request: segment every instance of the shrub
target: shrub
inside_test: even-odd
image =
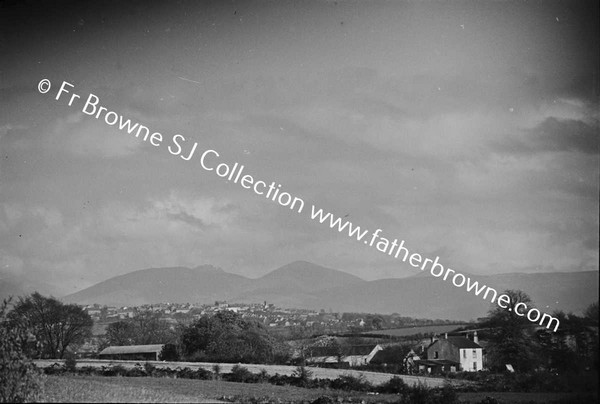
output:
[[[102,375],[105,376],[126,376],[127,374],[127,370],[124,366],[120,365],[110,365],[108,366],[102,366]]]
[[[410,387],[405,383],[403,379],[397,376],[395,376],[383,384],[378,386],[377,391],[384,394],[402,394],[406,392]]]
[[[77,362],[77,361],[73,355],[69,355],[65,360],[64,365],[65,370],[69,372],[76,372]]]
[[[40,372],[26,355],[23,349],[31,339],[29,330],[20,324],[9,324],[6,317],[8,301],[4,301],[0,307],[0,402],[29,402],[38,400],[43,389],[44,379]]]
[[[206,369],[202,368],[198,368],[195,373],[195,377],[193,378],[200,380],[209,380],[213,379],[213,373],[210,371]]]
[[[296,368],[292,374],[292,376],[296,379],[294,384],[301,387],[307,387],[309,384],[311,380],[310,380],[313,374],[313,372],[305,367],[304,365],[301,365]]]
[[[257,377],[259,383],[263,383],[268,382],[270,377],[266,369],[262,368]]]
[[[87,375],[95,375],[98,373],[96,368],[92,366],[84,366],[79,368],[78,367],[77,372],[78,374]]]
[[[131,369],[127,370],[125,375],[129,377],[143,377],[147,375],[144,369],[141,364],[137,363],[136,363],[134,367]]]
[[[144,365],[144,371],[145,371],[147,375],[153,375],[154,371],[156,370],[156,368],[152,363],[148,362],[147,361]]]
[[[214,374],[218,377],[221,373],[221,366],[218,364],[214,364],[213,366],[213,370]]]
[[[340,390],[351,391],[368,391],[373,389],[372,384],[367,381],[363,375],[357,377],[349,374],[345,374],[335,379],[331,382],[331,388]]]
[[[433,401],[433,395],[431,389],[426,386],[426,385],[419,382],[417,385],[412,386],[404,396],[406,399],[406,401],[412,404],[431,404]]]
[[[413,404],[456,404],[460,403],[456,389],[448,384],[442,388],[430,388],[421,382],[416,385],[406,387],[406,391],[402,394],[402,398],[401,402],[405,402]]]
[[[490,396],[486,396],[480,401],[476,404],[500,404],[500,402],[495,398]]]
[[[48,366],[43,369],[44,374],[49,375],[60,374],[64,373],[65,369],[65,367],[57,363],[51,364],[53,365]]]
[[[173,344],[165,344],[162,349],[159,355],[159,360],[164,361],[179,361],[179,352],[178,354],[177,347]]]
[[[294,385],[294,384],[297,379],[292,376],[282,375],[278,373],[274,374],[276,375],[270,376],[269,381],[270,384],[281,386],[286,385]]]
[[[252,383],[257,382],[257,377],[253,374],[246,368],[239,365],[235,365],[232,369],[231,373],[227,374],[225,378],[227,381],[247,383]]]
[[[459,403],[459,396],[457,392],[452,386],[448,385],[446,385],[440,390],[439,391],[439,398],[438,402],[441,404],[448,404]]]
[[[311,402],[311,404],[333,404],[337,403],[337,400],[329,396],[325,395],[318,397],[318,398]]]

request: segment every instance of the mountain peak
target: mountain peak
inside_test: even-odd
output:
[[[204,264],[194,267],[193,269],[197,271],[216,272],[224,272],[220,267],[216,267],[212,265],[208,264]]]
[[[294,261],[270,272],[259,279],[263,285],[273,286],[276,284],[283,284],[308,292],[336,287],[354,285],[365,281],[360,278],[342,271],[324,267],[307,261]]]

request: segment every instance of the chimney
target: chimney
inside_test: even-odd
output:
[[[473,335],[473,342],[477,343],[478,345],[478,335],[476,330]]]

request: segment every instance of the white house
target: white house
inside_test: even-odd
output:
[[[452,367],[456,370],[467,371],[478,371],[483,369],[483,348],[478,343],[477,333],[475,332],[472,340],[465,337],[447,337],[434,341],[427,349],[427,360],[422,362],[427,362],[428,367],[433,367],[437,362],[438,364]]]

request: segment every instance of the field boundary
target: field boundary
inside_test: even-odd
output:
[[[297,368],[296,366],[278,365],[250,364],[195,362],[138,361],[124,360],[114,360],[85,359],[77,361],[77,367],[90,366],[99,368],[103,366],[120,365],[126,368],[132,368],[137,364],[149,363],[158,368],[189,368],[193,370],[200,368],[212,371],[217,364],[221,373],[229,373],[235,365],[243,366],[253,373],[258,374],[264,369],[271,375],[277,374],[290,376]],[[456,385],[463,385],[468,382],[461,380],[448,379],[431,377],[423,377],[407,375],[383,373],[367,371],[361,371],[349,369],[337,369],[313,367],[308,367],[312,373],[312,378],[335,379],[343,375],[351,375],[357,377],[361,375],[368,381],[375,385],[385,383],[395,376],[400,378],[409,385],[416,385],[420,383],[429,387],[442,387],[447,384]],[[53,359],[37,359],[33,361],[37,367],[42,368],[48,367],[56,363],[63,364],[65,360]]]

